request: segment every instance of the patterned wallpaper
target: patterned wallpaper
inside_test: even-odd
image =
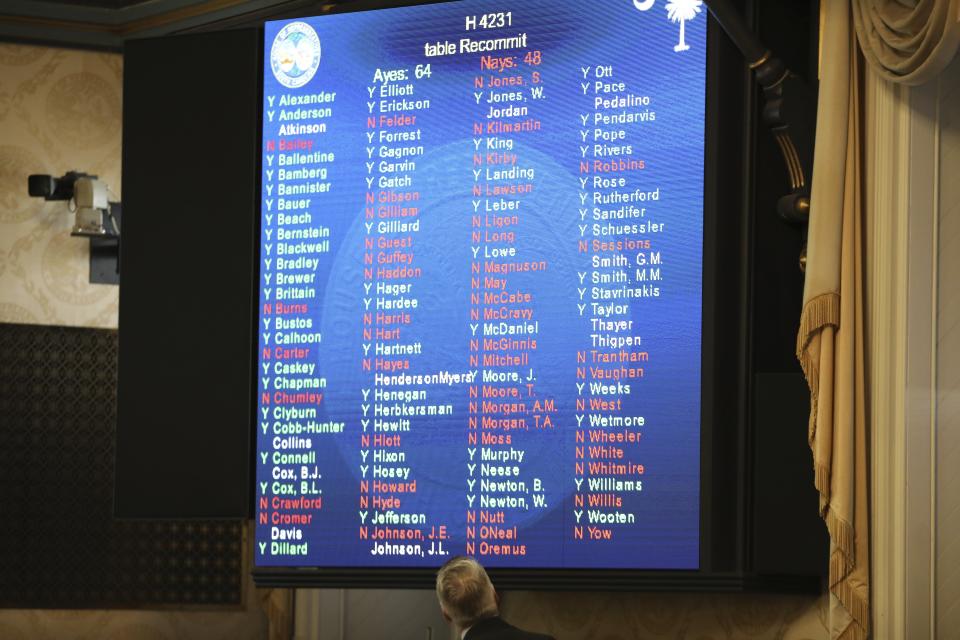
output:
[[[0,43],[0,322],[13,322],[111,328],[117,327],[118,287],[89,284],[89,240],[69,236],[73,221],[65,202],[51,203],[27,196],[27,175],[44,172],[57,176],[73,169],[97,175],[111,187],[111,199],[120,199],[122,57],[114,54],[75,51]]]
[[[0,43],[0,322],[117,328],[118,286],[89,284],[89,240],[69,236],[73,222],[65,203],[49,203],[27,196],[27,175],[44,172],[58,176],[73,169],[97,175],[111,187],[111,199],[120,199],[122,56],[116,55]],[[246,605],[243,609],[134,611],[0,610],[0,637],[4,640],[192,640],[252,640],[267,637],[267,621],[251,582],[247,583]]]

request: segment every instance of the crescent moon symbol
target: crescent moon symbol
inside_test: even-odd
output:
[[[641,11],[645,11],[651,8],[656,0],[633,0],[634,7]]]

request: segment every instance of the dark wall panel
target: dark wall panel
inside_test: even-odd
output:
[[[117,336],[115,331],[42,326],[0,324],[0,608],[104,608],[182,605],[240,605],[243,597],[243,523],[239,521],[119,521],[113,518],[114,434],[116,419]]]
[[[754,386],[754,444],[753,454],[754,476],[753,506],[754,514],[752,570],[761,575],[799,575],[826,576],[828,567],[829,541],[825,524],[818,514],[819,496],[813,484],[814,473],[812,456],[807,441],[809,406],[809,391],[801,373],[769,373],[756,375]]]
[[[124,227],[121,254],[120,333],[116,510],[122,517],[240,517],[249,515],[251,454],[253,303],[256,274],[255,253],[259,101],[259,32],[252,29],[131,42],[125,49],[123,176]]]

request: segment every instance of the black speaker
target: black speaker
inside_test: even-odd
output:
[[[256,28],[129,42],[124,51],[123,188],[124,221],[121,254],[116,511],[119,517],[248,517],[251,504],[252,344],[256,344],[254,329],[259,139],[260,34]]]

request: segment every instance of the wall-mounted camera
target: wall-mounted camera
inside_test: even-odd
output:
[[[119,237],[120,231],[116,220],[113,216],[111,203],[108,202],[108,186],[96,176],[76,171],[71,171],[58,178],[48,175],[29,175],[28,180],[28,190],[30,196],[43,198],[48,201],[67,201],[76,218],[71,235],[86,237]]]
[[[70,171],[59,177],[37,174],[28,176],[28,191],[30,196],[43,198],[47,201],[66,201],[68,211],[74,214],[74,224],[71,235],[90,238],[90,279],[91,283],[110,284],[119,284],[119,251],[121,206],[119,202],[109,202],[107,185],[96,176],[76,171]]]

